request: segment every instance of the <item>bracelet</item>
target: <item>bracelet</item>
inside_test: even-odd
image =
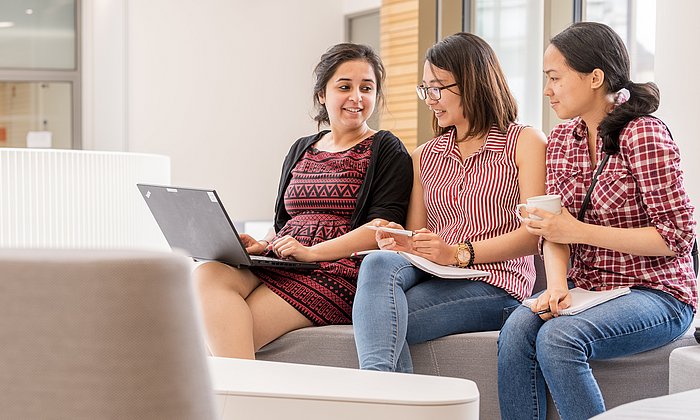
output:
[[[470,240],[466,239],[465,238],[464,243],[468,248],[470,255],[469,260],[466,266],[469,267],[473,265],[474,259],[475,258],[473,245],[472,244]]]

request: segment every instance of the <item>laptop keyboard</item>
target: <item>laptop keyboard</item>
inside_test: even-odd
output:
[[[278,258],[263,256],[258,255],[252,256],[251,254],[251,259],[259,261],[276,262],[283,262],[286,261]]]
[[[293,260],[287,260],[271,257],[257,255],[249,257],[257,264],[263,263],[262,264],[275,266],[295,268],[314,269],[321,266],[317,263],[310,263],[300,262]]]

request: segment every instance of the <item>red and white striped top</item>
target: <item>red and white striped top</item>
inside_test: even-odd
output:
[[[421,177],[427,214],[427,229],[437,233],[447,244],[455,244],[466,239],[475,242],[503,235],[519,228],[520,224],[516,216],[516,206],[519,202],[518,169],[515,162],[517,140],[524,125],[511,124],[506,133],[501,133],[495,125],[491,128],[482,147],[462,162],[459,150],[455,140],[455,129],[431,140],[425,145],[420,158]],[[535,279],[535,270],[532,255],[495,263],[476,264],[473,268],[491,272],[491,276],[484,281],[505,290],[520,301],[531,294]]]

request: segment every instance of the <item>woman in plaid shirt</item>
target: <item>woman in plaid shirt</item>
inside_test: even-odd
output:
[[[679,151],[664,123],[649,115],[659,107],[659,91],[654,83],[631,83],[629,57],[621,38],[609,27],[599,23],[583,22],[573,25],[553,38],[544,55],[544,70],[547,80],[544,92],[558,117],[569,120],[554,128],[550,134],[547,149],[547,194],[561,194],[563,209],[559,215],[532,208],[525,209],[544,220],[526,219],[527,231],[539,236],[547,274],[547,289],[539,295],[533,308],[519,307],[504,325],[499,338],[499,390],[501,413],[504,419],[545,419],[547,385],[562,419],[586,419],[606,410],[602,395],[588,362],[592,359],[606,359],[642,352],[665,345],[683,334],[692,322],[697,303],[697,287],[690,252],[695,236],[693,208],[683,187]],[[631,286],[631,293],[594,307],[574,316],[558,316],[558,311],[571,305],[569,289],[575,286],[589,290],[606,290]],[[611,155],[599,176],[582,222],[576,219],[596,168],[606,154]]]

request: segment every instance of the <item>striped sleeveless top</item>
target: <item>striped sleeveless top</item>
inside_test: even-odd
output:
[[[501,133],[495,125],[491,128],[482,147],[462,162],[455,139],[456,133],[454,129],[430,141],[425,145],[420,158],[420,173],[427,213],[427,228],[436,233],[448,244],[455,244],[466,239],[475,242],[499,236],[518,229],[521,225],[516,216],[516,206],[519,202],[518,171],[515,161],[517,139],[524,125],[511,124],[506,133]],[[489,271],[491,275],[485,282],[505,290],[517,299],[522,300],[530,295],[535,281],[535,270],[532,255],[505,261],[473,265],[474,269]]]

